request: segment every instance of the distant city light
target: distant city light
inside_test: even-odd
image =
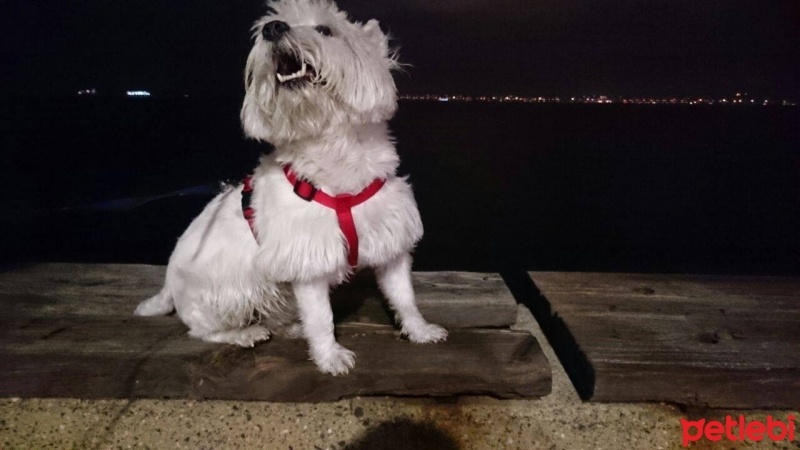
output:
[[[86,89],[77,91],[77,95],[81,96],[85,95],[89,95],[89,96],[93,95],[97,95],[98,91],[94,88],[89,88],[91,89]]]
[[[126,92],[127,96],[132,97],[148,97],[151,95],[149,91],[139,90],[135,90],[133,91],[128,91]]]
[[[399,95],[398,100],[454,102],[482,102],[525,103],[576,104],[613,104],[636,105],[735,105],[745,104],[754,105],[768,105],[797,106],[797,103],[790,100],[777,100],[765,98],[752,98],[746,93],[739,92],[729,97],[716,98],[702,97],[633,97],[598,95],[574,96],[565,98],[536,96],[529,97],[513,95],[481,95],[477,96],[463,95],[425,94]]]

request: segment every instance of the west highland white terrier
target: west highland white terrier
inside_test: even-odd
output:
[[[363,24],[352,21],[329,0],[280,0],[268,3],[267,14],[254,24],[254,43],[245,68],[246,92],[240,116],[246,136],[273,144],[275,150],[262,158],[254,173],[238,186],[230,186],[213,199],[180,238],[169,260],[163,290],[137,307],[136,315],[164,315],[175,309],[192,336],[207,341],[250,347],[269,338],[270,332],[295,327],[309,342],[311,358],[323,373],[346,374],[354,365],[354,353],[336,343],[329,289],[347,279],[357,268],[374,267],[380,286],[408,339],[418,344],[446,340],[447,330],[426,321],[417,309],[411,278],[411,251],[424,232],[412,190],[405,178],[395,175],[399,160],[386,123],[397,109],[396,88],[390,71],[398,67],[396,55],[375,19]]]

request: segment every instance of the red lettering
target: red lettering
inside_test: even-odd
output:
[[[729,414],[725,419],[725,427],[726,437],[731,441],[738,441],[737,437],[733,433],[733,428],[737,426],[737,421],[733,420]]]
[[[763,435],[765,431],[765,425],[761,422],[757,421],[753,421],[748,423],[746,427],[746,432],[747,438],[753,441],[757,442],[763,440]]]
[[[782,422],[778,420],[773,420],[773,418],[771,415],[767,417],[766,433],[769,438],[774,441],[783,440],[787,436],[788,432],[786,425]],[[779,427],[781,431],[779,435],[777,434],[772,434],[775,427]]]
[[[705,427],[705,435],[708,440],[713,441],[718,441],[722,439],[722,435],[724,428],[721,422],[717,421],[709,421]]]
[[[767,416],[766,423],[755,420],[747,422],[744,415],[740,415],[737,420],[727,414],[724,421],[708,420],[704,418],[692,421],[682,418],[680,420],[682,431],[682,437],[683,447],[688,447],[690,442],[698,441],[705,436],[710,441],[716,442],[725,437],[730,441],[743,441],[748,440],[759,442],[767,438],[775,442],[786,440],[791,443],[795,441],[796,424],[794,415],[788,415],[786,422],[777,419],[771,415]]]
[[[743,415],[739,415],[739,439],[742,441],[746,440],[745,439],[745,420]]]
[[[681,418],[680,420],[682,431],[683,447],[688,447],[689,442],[697,441],[701,438],[703,434],[703,430],[705,423],[705,419],[701,419],[696,421],[689,421],[685,419]],[[693,427],[697,430],[695,435],[691,435],[689,431]]]

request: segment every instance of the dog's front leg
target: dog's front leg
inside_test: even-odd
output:
[[[417,343],[431,343],[445,340],[448,332],[442,327],[427,322],[420,313],[416,304],[411,277],[411,257],[409,253],[405,253],[377,269],[378,282],[381,290],[387,298],[396,315],[396,319],[400,322],[402,333],[408,337],[410,341]]]
[[[325,279],[317,279],[306,282],[293,282],[293,289],[297,301],[302,323],[303,333],[309,344],[311,358],[322,372],[329,373],[333,375],[345,374],[354,366],[355,356],[353,352],[335,342],[333,316],[329,298],[329,282]]]

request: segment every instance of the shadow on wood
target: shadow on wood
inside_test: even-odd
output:
[[[595,372],[590,361],[581,349],[562,318],[557,313],[553,311],[550,304],[527,273],[523,271],[509,271],[502,274],[503,278],[517,301],[523,304],[531,311],[561,363],[581,399],[587,400],[592,398],[595,384]]]
[[[800,402],[800,278],[637,274],[532,272],[525,296],[583,399],[613,402],[662,401],[705,407],[728,408],[795,408]]]

